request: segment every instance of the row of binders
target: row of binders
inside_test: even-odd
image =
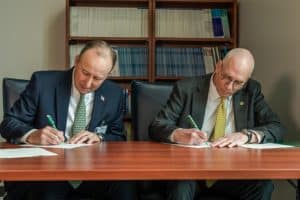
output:
[[[225,45],[224,47],[213,47],[191,48],[178,48],[160,47],[156,49],[156,76],[170,76],[174,77],[183,76],[196,76],[211,73],[214,71],[216,63],[226,55],[228,49]]]
[[[79,36],[100,37],[98,36],[107,37],[146,37],[148,33],[148,9],[132,8],[103,7],[70,7],[70,36]]]
[[[187,47],[183,48],[175,47],[157,47],[155,55],[155,62],[156,76],[161,76],[184,77],[202,75],[213,72],[215,66],[218,61],[224,57],[228,50],[227,46],[221,46],[219,47],[207,47],[197,48]],[[112,72],[111,72],[110,76],[119,77],[133,76],[140,77],[147,76],[148,72],[148,48],[144,47],[113,47],[117,54],[117,61]],[[70,45],[70,56],[71,66],[75,65],[74,64],[75,56],[79,54],[81,49],[82,49],[83,45]]]
[[[192,38],[230,38],[230,29],[227,9],[157,9],[156,14],[156,36],[163,37],[169,37]]]
[[[129,8],[107,7],[70,7],[70,35],[73,36],[108,37],[148,37],[148,9],[144,8]],[[156,37],[170,37],[193,38],[230,38],[230,28],[228,16],[228,10],[224,8],[220,9],[202,9],[186,8],[182,9],[176,8],[158,8],[155,12],[155,31]]]

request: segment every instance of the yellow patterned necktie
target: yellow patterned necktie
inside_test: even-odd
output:
[[[223,137],[225,133],[226,119],[226,113],[225,98],[221,98],[220,104],[218,105],[216,113],[216,120],[215,124],[214,131],[211,137],[211,141],[214,141],[221,137]],[[216,181],[217,180],[206,180],[206,184],[208,188],[212,186]]]
[[[226,113],[225,98],[221,98],[220,104],[218,105],[216,113],[216,120],[215,124],[214,131],[211,137],[211,140],[214,141],[221,137],[223,137],[225,133],[226,119]]]

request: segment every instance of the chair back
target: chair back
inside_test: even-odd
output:
[[[132,118],[133,132],[134,140],[144,141],[145,140],[149,140],[148,133],[148,127],[150,123],[154,118],[166,102],[172,90],[173,85],[169,84],[165,84],[151,83],[139,81],[133,81],[132,84],[131,98]]]
[[[8,111],[13,105],[20,95],[24,90],[29,82],[28,80],[11,78],[3,78],[2,88],[3,90],[3,109],[4,113]]]

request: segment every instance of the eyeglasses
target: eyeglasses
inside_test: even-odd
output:
[[[233,89],[240,89],[244,86],[245,82],[237,80],[235,80],[229,75],[224,72],[223,65],[223,61],[222,63],[222,67],[221,65],[222,70],[220,70],[220,74],[221,78],[225,83],[225,84],[229,84],[232,83]]]

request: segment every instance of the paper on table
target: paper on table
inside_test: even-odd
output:
[[[25,144],[20,146],[24,146],[37,147],[50,148],[55,148],[70,149],[81,147],[86,146],[92,145],[90,144],[76,144],[60,143],[62,144],[54,145],[39,145]]]
[[[53,156],[57,155],[57,154],[46,150],[42,148],[15,148],[13,149],[0,149],[0,158],[19,158],[28,157],[45,156]]]
[[[173,145],[185,147],[194,148],[207,148],[211,147],[211,143],[207,142],[204,143],[199,145],[192,145],[178,144],[171,144]]]
[[[267,149],[282,148],[290,148],[295,146],[287,145],[272,143],[266,143],[264,144],[245,144],[241,145],[241,147],[255,149]]]

